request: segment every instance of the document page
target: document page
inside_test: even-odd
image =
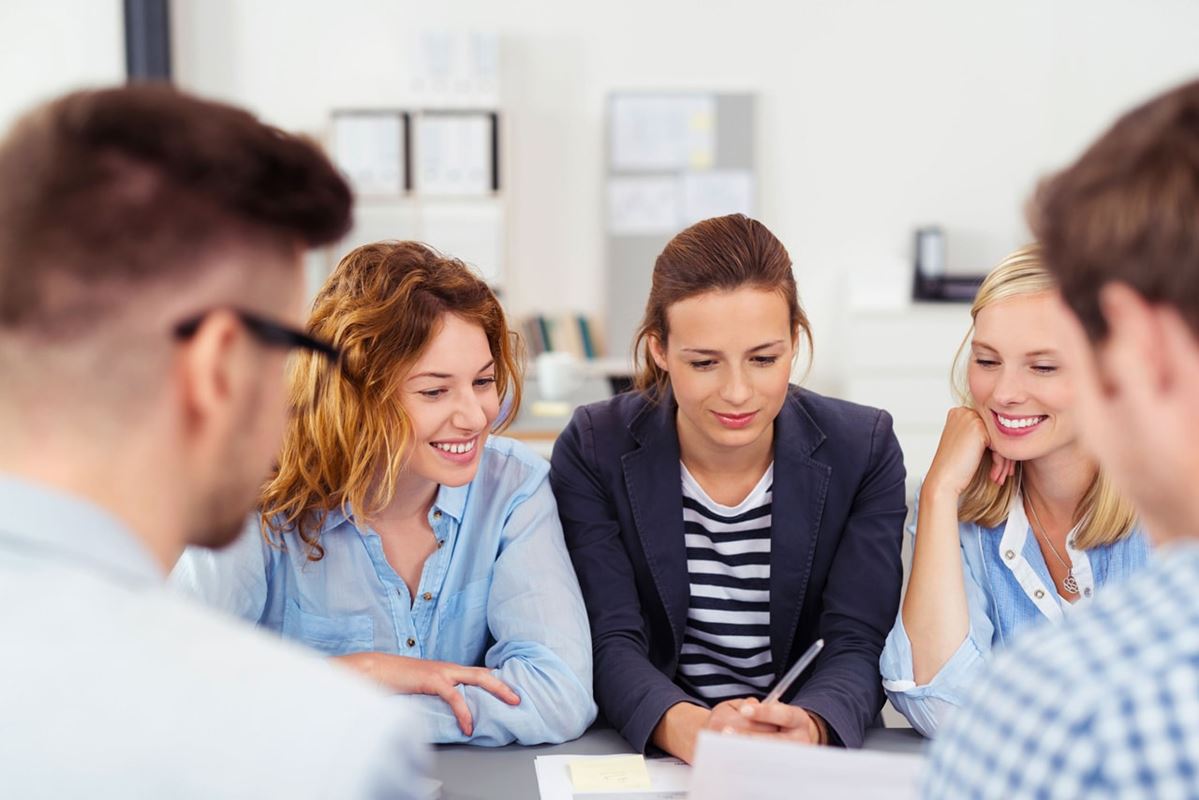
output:
[[[700,735],[693,772],[691,800],[731,800],[735,798],[752,798],[756,800],[796,800],[800,798],[826,798],[851,797],[857,800],[916,800],[925,759],[923,755],[802,745],[758,738],[704,732]]]

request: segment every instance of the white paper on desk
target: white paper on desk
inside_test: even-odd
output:
[[[758,800],[792,800],[798,797],[851,797],[857,800],[905,800],[918,798],[919,781],[925,762],[923,755],[809,746],[758,738],[702,732],[699,738],[693,774],[694,791],[690,800],[732,800],[737,797]]]
[[[710,170],[685,173],[680,179],[680,187],[682,226],[686,226],[702,220],[734,213],[741,213],[752,217],[754,213],[754,178],[748,170]]]
[[[612,177],[608,183],[608,213],[609,229],[612,234],[621,235],[676,233],[680,226],[678,186],[675,178],[670,176],[655,176],[651,177]]]
[[[637,789],[624,791],[593,793],[574,793],[568,764],[572,761],[594,758],[604,758],[608,756],[562,755],[536,756],[534,763],[541,800],[682,800],[686,798],[690,782],[691,768],[683,762],[674,758],[646,759],[646,766],[651,782],[651,790]]]

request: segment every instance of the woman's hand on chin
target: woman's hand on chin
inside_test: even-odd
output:
[[[332,658],[337,662],[349,667],[387,690],[402,694],[425,694],[439,696],[449,705],[464,735],[471,736],[473,729],[473,721],[464,698],[457,688],[460,684],[479,686],[510,705],[519,705],[520,697],[486,668],[464,666],[450,662],[421,659],[376,652],[362,652]]]
[[[949,411],[937,450],[925,480],[925,488],[932,493],[946,492],[953,497],[960,496],[970,484],[986,452],[991,446],[991,438],[986,425],[979,413],[972,408],[958,407]],[[992,463],[989,476],[994,483],[1001,485],[1013,474],[1015,463],[991,449]]]

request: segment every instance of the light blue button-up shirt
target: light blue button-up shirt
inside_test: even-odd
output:
[[[560,742],[579,737],[594,719],[590,634],[583,599],[565,546],[555,501],[548,483],[548,463],[518,441],[492,436],[486,442],[476,477],[464,487],[441,486],[427,517],[439,544],[424,564],[415,598],[385,557],[380,536],[365,522],[338,510],[328,514],[319,537],[326,556],[312,563],[297,536],[285,535],[285,550],[267,544],[254,521],[236,544],[223,552],[189,549],[172,572],[171,583],[211,604],[332,656],[372,651],[487,667],[522,698],[514,707],[473,685],[460,686],[474,721],[473,736],[464,736],[446,702],[431,694],[412,697],[424,709],[433,741],[492,745]]]
[[[405,700],[387,696],[343,670],[239,622],[190,603],[165,588],[161,566],[123,520],[89,500],[49,486],[0,474],[0,729],[0,798],[171,798],[175,800],[276,797],[298,800],[326,798],[427,798],[424,778],[429,760],[421,718]],[[280,769],[300,756],[301,768]]]
[[[1095,593],[1108,582],[1117,583],[1144,567],[1149,557],[1149,543],[1139,526],[1119,542],[1082,551],[1073,546],[1073,531],[1067,538],[1067,550],[1079,588],[1078,600],[1073,604],[1059,596],[1037,541],[1024,512],[1022,500],[1016,496],[1006,521],[996,528],[984,528],[971,522],[959,525],[963,572],[969,616],[969,631],[958,649],[927,684],[915,684],[911,644],[900,612],[879,660],[883,686],[892,704],[924,736],[933,736],[946,717],[962,704],[969,690],[980,680],[993,649],[1007,647],[1016,635],[1045,622],[1055,622],[1089,603]],[[914,541],[916,512],[908,531]]]

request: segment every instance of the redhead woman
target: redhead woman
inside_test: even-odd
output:
[[[684,760],[692,759],[699,730],[740,731],[797,741],[858,746],[883,701],[876,661],[898,606],[901,578],[900,547],[905,513],[903,460],[887,413],[822,396],[789,383],[792,367],[810,334],[787,251],[763,224],[739,214],[700,222],[677,235],[658,257],[637,345],[641,360],[636,391],[578,409],[553,451],[551,477],[568,545],[586,599],[594,645],[597,702],[605,715],[638,751],[652,743]],[[779,702],[760,703],[774,683],[818,638],[825,642],[819,658]]]
[[[518,442],[496,436],[519,406],[520,373],[502,308],[489,288],[463,265],[415,242],[385,242],[358,248],[343,259],[316,299],[308,329],[342,351],[341,369],[328,374],[314,357],[294,365],[291,398],[296,408],[274,478],[264,489],[258,523],[229,552],[188,551],[175,569],[173,581],[208,602],[316,650],[398,693],[413,695],[424,710],[432,741],[484,744],[560,742],[579,736],[594,719],[590,642],[582,596],[565,547],[545,461]]]
[[[950,410],[939,447],[921,487],[917,508],[912,572],[902,608],[880,661],[884,685],[893,705],[922,733],[931,737],[946,714],[961,704],[964,693],[977,680],[992,651],[1033,625],[1059,621],[1111,583],[1119,581],[1146,564],[1149,546],[1129,503],[1119,496],[1079,441],[1074,411],[1074,377],[1061,352],[1067,313],[1035,245],[1012,253],[983,281],[971,310],[974,323],[958,355],[958,392],[963,406]]]

